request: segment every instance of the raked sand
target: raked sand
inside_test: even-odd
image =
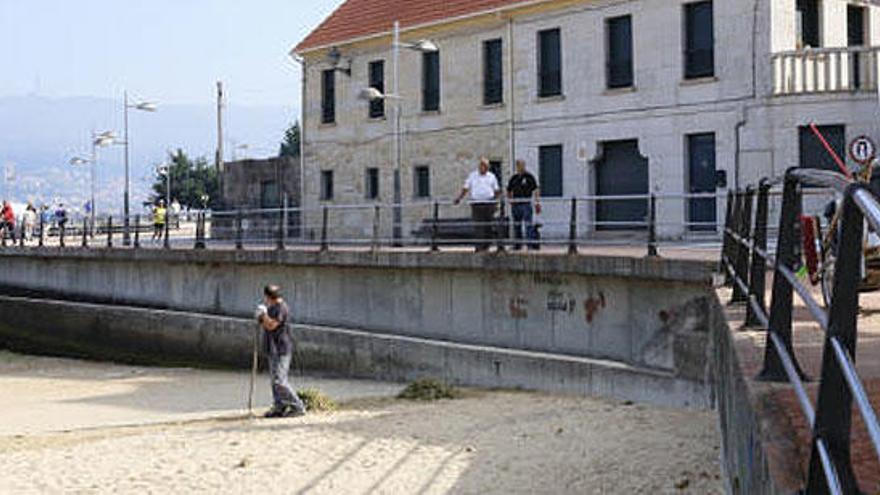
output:
[[[310,414],[303,418],[272,420],[239,418],[247,391],[248,374],[242,373],[149,368],[0,354],[0,493],[153,493],[160,494],[203,493],[260,494],[321,493],[333,494],[486,493],[723,493],[719,469],[719,441],[714,413],[649,407],[596,399],[528,393],[468,391],[464,399],[424,404],[394,400],[399,384],[294,377],[296,381],[318,387],[344,404],[338,412]],[[267,403],[268,391],[263,374],[258,392],[261,406]]]

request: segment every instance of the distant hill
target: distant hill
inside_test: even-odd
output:
[[[89,135],[91,131],[115,130],[122,137],[123,125],[122,102],[109,99],[86,97],[52,98],[38,96],[0,97],[0,188],[4,163],[14,163],[15,181],[9,184],[9,195],[18,200],[63,201],[71,205],[82,205],[88,194],[88,168],[69,165],[70,157],[90,152]],[[164,160],[166,150],[181,148],[192,156],[207,156],[212,163],[216,141],[216,117],[213,105],[163,105],[160,101],[157,113],[130,112],[132,201],[140,202],[146,195],[146,178],[152,175],[153,167]],[[237,157],[262,157],[276,154],[286,127],[300,116],[294,107],[248,107],[231,104],[227,111],[225,126],[227,160]],[[98,208],[121,207],[124,171],[122,147],[99,148]],[[234,149],[245,143],[248,149]],[[0,197],[7,192],[0,189]]]

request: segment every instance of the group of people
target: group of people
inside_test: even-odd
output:
[[[477,252],[489,250],[491,239],[496,238],[496,224],[495,217],[498,201],[503,194],[496,175],[490,171],[490,164],[488,158],[481,158],[477,169],[468,176],[459,195],[455,200],[455,204],[459,204],[465,197],[469,195]],[[524,160],[516,160],[516,172],[509,180],[506,189],[506,194],[511,204],[515,244],[513,249],[521,250],[524,238],[530,248],[537,248],[539,233],[534,216],[541,213],[540,192],[539,185],[533,174],[528,171]]]
[[[17,214],[11,202],[4,200],[0,209],[0,236],[4,239],[12,239],[16,238],[16,234],[22,236],[27,243],[32,240],[36,231],[36,227],[40,214],[35,206],[29,202],[21,213]],[[44,205],[43,212],[47,211],[48,207]]]

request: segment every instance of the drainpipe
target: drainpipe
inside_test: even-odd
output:
[[[754,0],[752,8],[752,24],[751,49],[752,53],[751,62],[751,100],[757,99],[757,59],[758,17],[761,0]],[[743,128],[747,123],[747,104],[743,104],[741,111],[741,117],[735,126],[735,152],[734,175],[734,190],[739,189],[741,178],[741,132]]]
[[[514,32],[513,17],[508,17],[508,41],[507,45],[508,51],[508,69],[507,67],[508,79],[507,83],[508,91],[508,110],[507,108],[509,150],[511,173],[515,170],[516,152],[515,127],[515,100],[514,77],[515,72],[514,63]]]
[[[306,114],[307,94],[307,66],[303,57],[293,54],[292,57],[301,67],[301,90],[300,141],[299,164],[299,197],[297,203],[299,210],[298,220],[300,237],[305,238],[306,234],[304,226],[305,217],[305,213],[303,209],[305,198],[305,179],[304,175],[305,163],[306,120],[305,119]]]
[[[743,108],[741,120],[738,121],[735,126],[735,152],[734,175],[734,190],[738,190],[740,186],[741,152],[741,129],[747,124],[745,108]]]

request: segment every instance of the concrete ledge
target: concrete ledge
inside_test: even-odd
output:
[[[631,366],[617,361],[476,345],[318,326],[296,325],[295,332],[298,347],[297,360],[306,369],[351,377],[406,381],[421,377],[437,377],[461,385],[535,390],[610,397],[666,406],[704,408],[710,407],[706,382],[683,377],[674,370]],[[248,367],[255,324],[246,319],[140,308],[1,296],[0,301],[0,346],[29,352],[116,360],[150,364],[233,367]]]
[[[134,261],[193,264],[285,265],[290,266],[366,268],[482,270],[493,271],[580,275],[694,283],[711,286],[715,263],[702,261],[650,258],[553,254],[509,255],[502,253],[475,254],[471,252],[426,252],[343,250],[324,252],[288,249],[284,251],[270,250],[185,250],[131,249],[32,247],[8,247],[0,249],[0,257],[20,257],[53,260],[93,260],[127,262]]]

